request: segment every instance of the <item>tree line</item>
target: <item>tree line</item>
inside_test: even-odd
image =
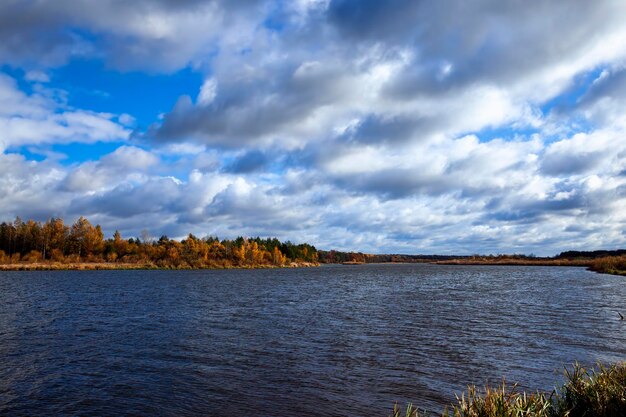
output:
[[[319,254],[314,246],[307,244],[295,244],[288,241],[282,242],[275,238],[247,238],[241,237],[231,240],[208,236],[201,239],[191,234],[181,241],[162,236],[157,240],[146,237],[124,239],[117,230],[111,238],[106,239],[100,225],[92,225],[85,217],[81,217],[74,223],[67,226],[61,218],[52,218],[43,223],[38,221],[30,220],[24,221],[18,217],[12,222],[4,222],[0,224],[0,263],[41,262],[53,262],[68,263],[93,262],[143,263],[161,267],[190,268],[266,266],[280,266],[294,262],[304,262],[317,263]]]
[[[323,250],[318,250],[318,254],[319,262],[332,264],[337,263],[423,263],[465,258],[471,258],[468,256],[441,255],[423,255],[419,254],[415,255],[401,254],[371,254],[359,252],[346,252],[334,250],[327,251]]]

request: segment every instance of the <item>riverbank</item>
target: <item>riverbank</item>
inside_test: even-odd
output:
[[[593,262],[593,259],[576,259],[534,258],[492,257],[474,257],[470,258],[463,258],[430,262],[432,263],[442,265],[500,265],[523,266],[565,266],[588,267],[592,266]]]
[[[606,257],[595,259],[589,269],[599,273],[605,273],[609,274],[616,275],[626,276],[626,256],[615,256],[611,257]]]
[[[626,276],[626,256],[609,256],[592,259],[593,258],[577,258],[573,259],[563,258],[528,258],[530,257],[519,258],[503,256],[501,257],[475,257],[436,261],[430,263],[442,265],[490,265],[535,266],[564,266],[585,267],[594,272],[616,275]]]
[[[588,370],[576,364],[571,371],[565,370],[566,383],[550,392],[521,392],[516,390],[516,386],[508,387],[504,384],[495,388],[488,387],[483,390],[471,387],[457,399],[456,403],[442,413],[441,417],[507,417],[512,416],[547,417],[618,417],[626,415],[626,363],[620,363],[606,367],[602,366]],[[410,403],[405,409],[394,405],[392,417],[423,417],[433,414],[422,413]]]
[[[171,266],[173,265],[161,266],[150,263],[130,263],[90,262],[70,263],[46,262],[37,262],[35,263],[24,263],[0,264],[0,271],[33,271],[76,270],[202,270],[231,269],[263,269],[286,268],[315,267],[319,266],[319,263],[305,262],[290,262],[283,265],[273,265],[269,264],[249,265],[234,266],[230,265],[217,265],[202,267],[194,267],[187,265]]]
[[[41,271],[64,270],[169,270],[256,269],[290,268],[311,267],[320,267],[319,262],[294,261],[288,262],[282,265],[266,264],[251,264],[233,265],[226,263],[213,263],[200,266],[194,266],[184,263],[177,265],[160,265],[149,262],[139,263],[117,262],[75,262],[67,263],[51,261],[47,262],[24,262],[0,264],[0,271]],[[569,260],[565,259],[543,259],[487,258],[479,258],[471,259],[467,258],[425,262],[437,265],[453,265],[478,266],[483,265],[506,266],[562,266],[585,267],[594,272],[626,276],[626,257],[607,257],[594,260],[588,259]],[[367,265],[363,262],[343,262],[342,265]],[[384,262],[391,264],[402,263],[406,262]]]
[[[523,266],[552,266],[585,267],[596,272],[618,275],[626,275],[626,250],[621,248],[616,250],[572,251],[562,252],[555,256],[550,257],[519,254],[480,255],[423,255],[417,254],[413,255],[399,254],[369,254],[358,252],[318,251],[318,258],[320,262],[325,263],[351,265],[356,265],[376,263],[428,263],[438,265],[470,265]]]

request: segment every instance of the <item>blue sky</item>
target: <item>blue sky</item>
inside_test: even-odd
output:
[[[72,222],[81,214],[102,225],[108,236],[116,229],[130,237],[147,228],[152,235],[270,236],[312,243],[323,249],[358,250],[375,253],[517,253],[554,254],[564,250],[626,247],[626,35],[626,6],[617,1],[539,1],[530,8],[519,2],[445,0],[440,2],[345,0],[245,1],[192,0],[84,1],[3,2],[0,9],[0,219],[62,217]]]

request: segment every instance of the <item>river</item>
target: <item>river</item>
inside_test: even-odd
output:
[[[568,267],[452,266],[392,264],[289,269],[184,271],[72,271],[0,272],[0,415],[199,416],[387,416],[394,403],[414,402],[421,408],[439,411],[469,384],[498,384],[503,378],[524,388],[549,390],[562,380],[562,368],[578,361],[586,365],[626,359],[626,322],[618,320],[617,310],[626,314],[626,279]]]

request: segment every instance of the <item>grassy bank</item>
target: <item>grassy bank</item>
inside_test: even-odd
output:
[[[589,269],[600,273],[604,273],[618,275],[622,275],[626,276],[626,256],[609,256],[611,257],[606,257],[595,259],[592,263]]]
[[[573,266],[586,267],[590,270],[601,273],[626,276],[626,255],[620,255],[618,256],[605,256],[594,258],[585,258],[581,257],[571,258],[558,257],[552,258],[537,258],[525,257],[503,256],[480,256],[438,261],[432,263],[444,265],[512,265],[545,266]]]
[[[310,267],[320,266],[319,264],[310,262],[291,262],[279,266],[270,264],[248,265],[235,266],[227,264],[221,264],[207,265],[200,267],[191,266],[186,264],[160,266],[153,263],[126,263],[104,262],[82,262],[70,263],[48,262],[36,262],[32,263],[22,263],[0,264],[0,271],[42,271],[65,270],[186,270],[209,269],[252,269],[285,268]]]
[[[457,398],[457,402],[442,413],[441,417],[621,417],[626,416],[626,364],[622,363],[607,367],[601,366],[595,369],[587,370],[576,364],[571,371],[565,371],[566,382],[559,388],[547,393],[541,392],[528,393],[518,391],[515,386],[509,388],[504,385],[494,388],[487,388],[480,390],[475,387],[469,387],[467,391]],[[392,417],[424,417],[428,415],[410,404],[406,408],[394,407]]]
[[[513,257],[509,256],[495,256],[491,257],[487,256],[478,256],[474,257],[469,257],[432,262],[441,265],[509,265],[532,266],[570,266],[589,267],[593,264],[593,259],[572,259],[550,258]]]

